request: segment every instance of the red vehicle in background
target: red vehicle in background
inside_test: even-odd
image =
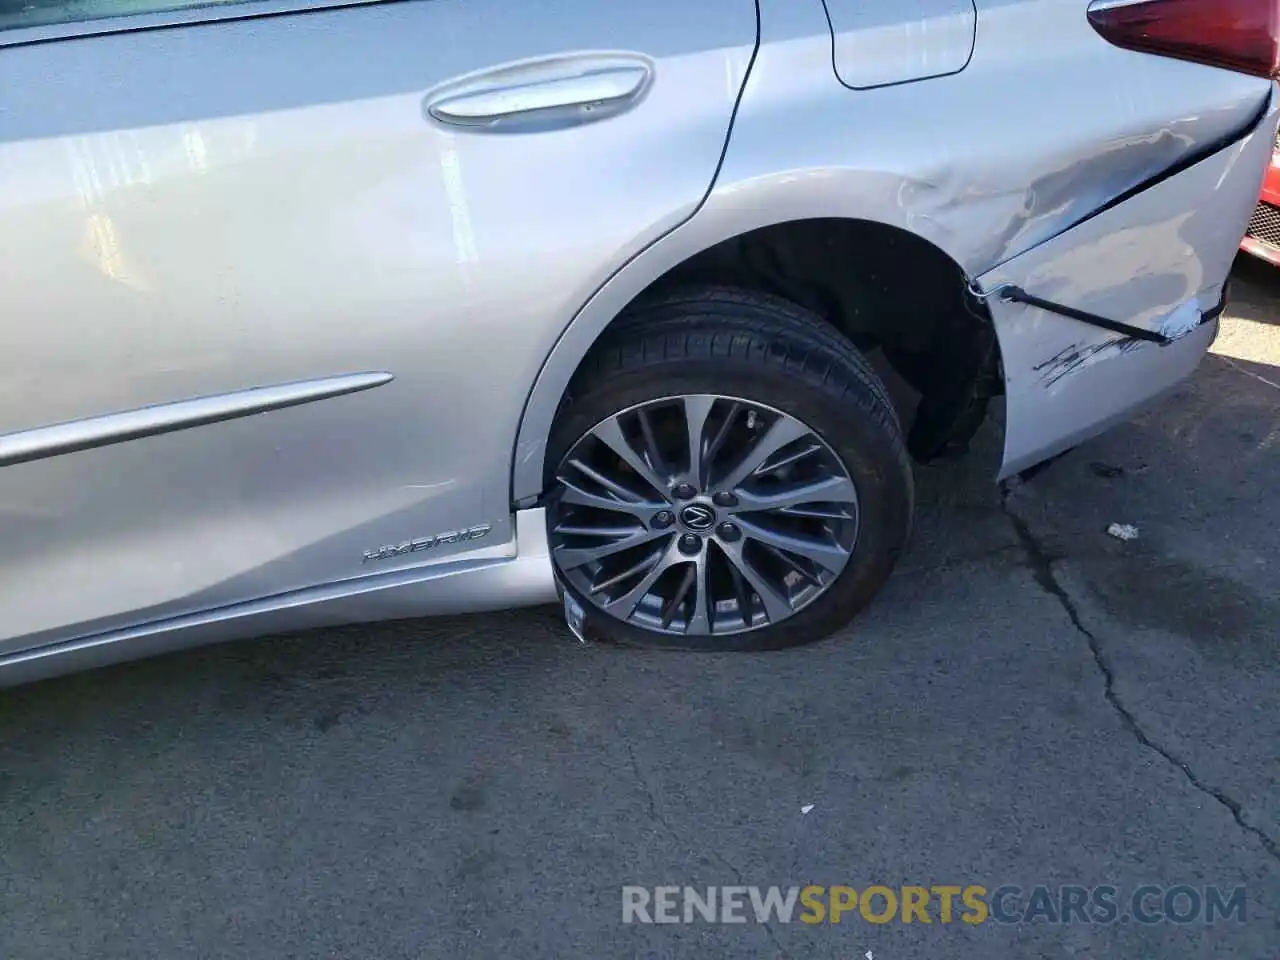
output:
[[[1251,219],[1241,246],[1243,250],[1276,265],[1280,265],[1280,137],[1278,137],[1276,149],[1266,173],[1261,192],[1259,203]]]

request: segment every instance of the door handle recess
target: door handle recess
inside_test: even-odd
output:
[[[609,117],[629,108],[639,101],[648,88],[652,70],[647,64],[635,61],[591,66],[569,59],[556,64],[535,64],[472,80],[462,88],[452,85],[428,100],[427,112],[435,121],[456,126],[501,128],[546,122],[579,123]]]

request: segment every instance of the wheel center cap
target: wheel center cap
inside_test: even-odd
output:
[[[680,518],[683,525],[691,531],[700,532],[708,531],[715,525],[716,515],[714,509],[702,504],[692,504],[685,507],[680,513]]]

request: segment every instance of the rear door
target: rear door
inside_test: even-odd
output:
[[[756,36],[753,0],[627,3],[616,0],[409,0],[328,7],[310,2],[182,4],[181,0],[42,0],[37,4],[0,2],[0,493],[0,653],[370,573],[366,553],[380,545],[486,524],[493,544],[510,536],[509,463],[520,410],[538,368],[576,308],[628,257],[692,214],[712,181]],[[475,546],[464,542],[375,562],[378,570],[440,560]]]

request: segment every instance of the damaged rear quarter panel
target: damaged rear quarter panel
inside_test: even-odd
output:
[[[978,0],[972,56],[962,71],[931,77],[921,68],[919,80],[851,90],[832,75],[832,33],[821,0],[760,0],[762,44],[747,84],[717,183],[693,229],[714,229],[704,221],[719,217],[746,230],[782,220],[826,216],[866,219],[901,227],[936,244],[972,277],[1061,233],[1112,199],[1203,149],[1241,132],[1266,100],[1266,85],[1252,77],[1115,48],[1090,27],[1084,0]],[[867,10],[840,33],[852,43],[858,22],[869,23],[867,42],[883,31],[900,37],[925,36],[935,25],[920,17],[931,5],[890,0],[859,0]],[[924,47],[902,42],[899,67]]]
[[[1247,127],[1268,99],[1268,84],[1240,74],[1118,49],[1104,41],[1087,22],[1087,0],[978,0],[971,60],[958,72],[868,89],[849,89],[833,70],[833,35],[822,0],[759,0],[761,44],[746,82],[716,183],[695,216],[637,255],[583,305],[546,361],[525,409],[513,457],[513,499],[533,501],[542,491],[546,437],[563,393],[584,354],[626,305],[671,269],[732,237],[788,221],[830,218],[871,221],[899,228],[931,241],[973,278],[1067,231],[1114,198]],[[938,8],[929,3],[859,0],[878,30],[899,31],[893,69],[924,75],[913,55],[931,46],[910,41],[935,27],[921,14]],[[858,21],[840,20],[842,39],[855,42]],[[1031,362],[1040,363],[1057,351],[1050,348]]]
[[[1171,313],[1189,302],[1208,312],[1219,303],[1237,248],[1256,202],[1260,178],[1271,154],[1280,111],[1274,98],[1262,122],[1245,138],[978,278],[984,292],[1012,283],[1041,298],[1129,324],[1156,330]],[[1006,387],[1006,436],[1002,478],[1069,448],[1148,405],[1193,373],[1216,332],[1216,322],[1206,323],[1168,347],[1137,341],[1044,310],[991,297],[990,305],[1001,347]]]

